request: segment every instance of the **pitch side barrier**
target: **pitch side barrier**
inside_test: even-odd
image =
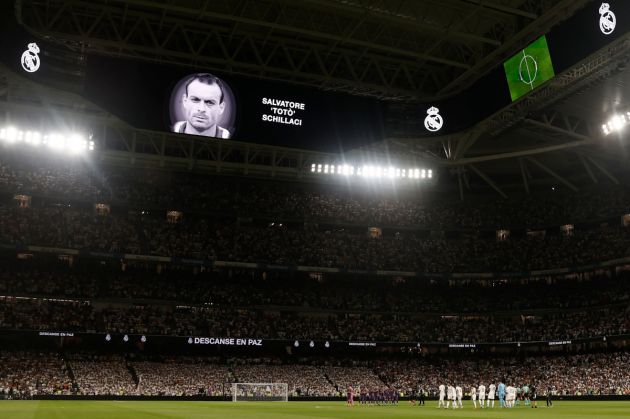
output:
[[[90,258],[135,261],[204,267],[209,269],[232,268],[247,270],[263,270],[267,271],[345,274],[371,276],[418,278],[437,279],[497,279],[553,276],[596,271],[602,269],[607,269],[630,264],[630,256],[601,262],[593,264],[541,270],[513,272],[471,272],[449,273],[431,273],[407,271],[379,270],[367,270],[294,265],[283,265],[229,261],[219,261],[136,254],[122,254],[98,252],[67,248],[28,245],[0,244],[0,249],[7,251],[67,255]]]
[[[223,401],[223,402],[232,400],[231,396],[130,396],[108,395],[89,396],[85,395],[41,395],[39,396],[33,396],[31,400],[95,400],[144,401]],[[630,401],[630,395],[558,395],[552,397],[554,402],[565,401]],[[289,397],[290,402],[310,401],[345,402],[347,398],[341,397]],[[429,396],[425,400],[436,401],[439,398]],[[410,397],[403,396],[398,400],[405,401],[410,400]],[[465,396],[464,401],[470,401],[470,396]],[[540,396],[539,401],[544,403],[544,396]]]

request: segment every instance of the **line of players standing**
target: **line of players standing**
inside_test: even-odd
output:
[[[389,387],[377,388],[369,390],[365,387],[359,387],[360,404],[364,405],[369,404],[385,405],[390,404],[394,405],[399,403],[399,393],[394,389]],[[350,385],[347,390],[347,404],[351,406],[354,405],[354,397],[355,391]]]
[[[471,387],[470,397],[475,409],[479,408],[494,408],[496,395],[498,395],[499,407],[504,408],[513,408],[522,402],[524,406],[530,406],[537,409],[537,391],[535,386],[524,385],[523,387],[506,386],[502,381],[498,386],[490,383],[486,396],[486,386],[482,384],[477,387]],[[400,394],[396,390],[388,387],[369,390],[365,387],[359,387],[360,405],[377,405],[398,404]],[[441,384],[439,388],[438,408],[463,408],[463,387]],[[415,405],[417,399],[420,406],[425,405],[425,391],[420,387],[412,395],[410,402]],[[350,385],[347,390],[347,404],[353,407],[355,390]],[[547,390],[547,407],[552,407],[553,403],[551,399],[551,389]]]
[[[486,386],[482,384],[477,387],[472,387],[470,392],[471,400],[476,410],[478,402],[480,408],[494,408],[496,395],[498,395],[499,403],[499,407],[504,408],[512,408],[523,402],[524,406],[530,406],[537,409],[537,391],[535,386],[531,386],[525,385],[519,388],[505,384],[501,381],[497,387],[495,384],[490,384],[487,389],[488,391],[486,396]],[[462,408],[463,389],[459,386],[447,385],[443,384],[439,386],[439,393],[438,408]],[[551,388],[547,393],[547,406],[552,408],[551,393]]]

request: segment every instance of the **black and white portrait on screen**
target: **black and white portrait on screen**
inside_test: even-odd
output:
[[[181,133],[226,139],[231,138],[234,132],[234,123],[236,116],[236,103],[234,95],[229,86],[221,79],[209,73],[194,73],[180,80],[176,85],[171,93],[170,106],[171,131]]]

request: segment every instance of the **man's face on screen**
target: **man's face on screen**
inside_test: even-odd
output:
[[[220,102],[221,98],[221,91],[218,85],[214,84],[209,85],[196,80],[188,86],[188,94],[184,93],[183,104],[185,110],[187,122],[195,129],[200,132],[206,131],[217,123],[224,110],[225,102]]]

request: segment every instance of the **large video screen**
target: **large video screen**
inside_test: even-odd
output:
[[[555,75],[546,37],[542,36],[504,63],[504,69],[512,101],[514,101],[551,79]]]
[[[383,104],[375,99],[333,93],[284,83],[219,73],[201,68],[194,69],[133,61],[99,56],[90,56],[88,60],[85,94],[89,99],[136,127],[159,131],[167,131],[199,137],[208,137],[327,152],[340,152],[382,140],[384,136],[383,119]]]

